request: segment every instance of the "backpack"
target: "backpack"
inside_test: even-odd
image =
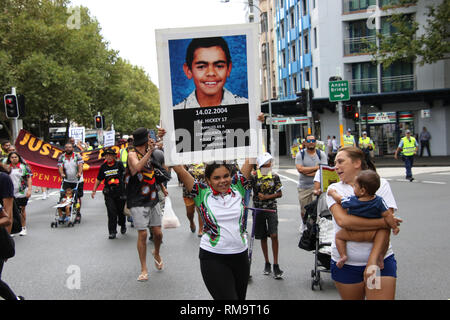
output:
[[[306,225],[306,229],[303,233],[301,237],[299,242],[298,247],[304,250],[309,251],[315,250],[317,233],[316,223],[317,221],[317,207],[318,201],[317,199],[305,206],[306,212],[302,222]]]
[[[320,150],[316,149],[316,153],[319,159],[320,161],[321,159],[321,154]],[[303,162],[305,155],[305,151],[303,150],[299,151],[301,152],[302,160]]]

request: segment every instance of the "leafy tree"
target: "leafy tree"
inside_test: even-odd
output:
[[[90,16],[87,8],[79,7],[79,24],[72,28],[68,23],[72,17],[68,0],[1,0],[0,5],[0,72],[2,76],[0,80],[0,90],[4,93],[9,92],[11,87],[17,87],[17,92],[26,95],[27,115],[23,122],[33,122],[40,120],[44,128],[45,138],[48,139],[50,119],[60,122],[66,122],[67,127],[73,122],[89,128],[93,126],[93,118],[99,111],[106,116],[107,123],[114,121],[116,130],[131,130],[140,126],[152,126],[159,117],[159,102],[156,88],[145,73],[140,69],[132,66],[118,57],[118,52],[111,49],[100,33],[100,24]],[[131,100],[131,106],[133,113],[127,109]]]
[[[450,55],[450,1],[446,0],[442,1],[427,1],[429,3],[426,24],[422,25],[415,21],[410,14],[402,13],[398,11],[391,11],[394,13],[387,19],[387,23],[391,24],[395,32],[391,32],[387,34],[378,33],[379,45],[373,44],[369,44],[369,48],[367,52],[373,55],[375,61],[382,63],[385,68],[389,67],[394,61],[415,61],[418,65],[431,64],[443,59],[449,59]],[[398,8],[417,4],[419,0],[396,0],[392,5],[384,6],[382,10],[390,10]]]

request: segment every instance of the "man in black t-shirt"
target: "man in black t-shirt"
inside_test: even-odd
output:
[[[124,213],[125,199],[124,182],[123,182],[125,170],[121,161],[116,160],[117,155],[113,149],[106,149],[104,153],[106,160],[104,164],[100,168],[92,194],[92,198],[94,198],[98,187],[103,179],[105,185],[103,191],[108,217],[108,221],[109,239],[115,239],[117,232],[117,225],[121,225],[121,234],[126,234],[126,223]]]

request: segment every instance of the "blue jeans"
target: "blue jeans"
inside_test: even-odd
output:
[[[414,159],[414,155],[410,156],[403,156],[404,158],[406,173],[406,177],[407,179],[412,177],[412,168]]]

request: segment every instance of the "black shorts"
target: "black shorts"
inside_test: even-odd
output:
[[[22,197],[24,198],[15,198],[15,201],[17,205],[19,208],[22,207],[26,207],[26,206],[28,202],[28,198],[26,197]]]
[[[264,239],[271,236],[269,235],[277,234],[278,224],[278,217],[277,213],[259,211],[256,216],[255,223],[255,238],[259,240]]]
[[[68,188],[71,188],[72,190],[76,188],[77,184],[75,183],[68,182],[64,181],[63,184],[62,189],[65,190]],[[84,182],[80,182],[78,185],[77,193],[77,197],[80,198],[84,197],[83,196],[83,188]],[[65,192],[61,191],[63,197],[64,194],[64,193]]]

